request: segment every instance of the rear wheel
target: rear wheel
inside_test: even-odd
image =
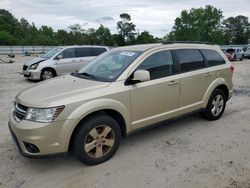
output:
[[[73,148],[75,154],[82,163],[89,165],[95,165],[106,161],[112,157],[118,149],[121,137],[121,133],[120,128],[117,122],[111,117],[107,115],[97,115],[90,118],[83,122],[80,128],[75,137],[74,142]]]
[[[215,89],[211,96],[209,100],[206,108],[204,112],[203,113],[204,117],[209,120],[218,120],[223,114],[225,109],[226,103],[226,96],[223,90],[219,89]]]

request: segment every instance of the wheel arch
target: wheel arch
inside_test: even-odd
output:
[[[85,121],[86,121],[90,118],[94,116],[97,116],[103,114],[107,115],[115,119],[118,123],[121,131],[122,137],[126,137],[127,133],[127,128],[125,120],[121,113],[115,110],[111,109],[101,109],[103,110],[99,110],[92,112],[85,116],[78,122],[73,131],[71,134],[68,146],[68,150],[71,150],[73,145],[74,138],[77,132],[84,122]]]
[[[70,127],[65,126],[64,129],[68,132],[66,136],[68,139],[68,143],[66,143],[66,147],[70,148],[71,144],[73,138],[75,133],[82,123],[82,122],[87,120],[90,117],[94,115],[102,114],[106,114],[110,116],[115,119],[118,123],[121,129],[122,135],[124,137],[130,132],[132,128],[131,125],[131,116],[127,107],[118,101],[111,99],[96,99],[98,100],[90,101],[84,104],[73,110],[69,116],[68,115],[68,119],[74,120],[74,126]]]
[[[206,108],[207,105],[210,97],[214,90],[216,89],[220,89],[224,91],[226,96],[226,100],[229,100],[229,91],[230,91],[228,86],[225,80],[221,78],[222,79],[218,79],[213,82],[209,87],[206,92],[203,99],[203,106],[201,107]]]

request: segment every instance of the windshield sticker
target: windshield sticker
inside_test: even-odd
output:
[[[132,57],[135,53],[133,52],[123,51],[125,52],[121,52],[120,55],[128,56]]]

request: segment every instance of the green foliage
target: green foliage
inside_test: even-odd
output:
[[[223,17],[222,12],[221,10],[209,5],[208,5],[204,8],[200,8],[194,9],[193,7],[190,11],[184,10],[182,11],[180,17],[176,18],[175,23],[173,29],[169,34],[167,38],[169,39],[167,40],[175,40],[188,41],[186,40],[195,41],[205,41],[221,43],[222,42],[218,38],[214,38],[215,35],[220,35],[222,36],[220,32],[220,22]]]
[[[221,10],[209,5],[204,8],[193,8],[190,10],[182,10],[180,17],[176,18],[172,31],[161,39],[153,36],[147,30],[140,33],[136,33],[136,27],[131,20],[131,16],[126,13],[120,14],[120,21],[117,22],[117,34],[111,34],[110,29],[102,25],[101,25],[96,29],[91,28],[85,29],[79,24],[74,24],[69,26],[69,31],[61,29],[54,31],[51,27],[43,25],[39,28],[33,23],[29,23],[26,19],[22,18],[19,20],[14,17],[8,10],[0,9],[0,45],[96,45],[121,46],[135,44],[142,44],[159,42],[163,41],[171,41],[175,40],[184,41],[206,41],[218,44],[246,44],[250,36],[250,25],[247,17],[241,15],[234,17],[230,17],[222,21],[223,17]]]
[[[121,14],[120,13],[120,17],[121,21],[118,21],[117,24],[118,33],[119,33],[121,41],[121,45],[125,45],[127,43],[133,43],[135,40],[134,35],[135,37],[135,32],[134,34],[135,29],[135,25],[131,22],[131,18],[129,14],[125,13]]]
[[[144,44],[157,42],[157,41],[152,34],[151,36],[148,31],[143,31],[145,32],[140,33],[137,38],[137,43],[140,44]]]
[[[15,45],[16,43],[16,41],[14,37],[9,33],[5,31],[0,31],[0,44],[5,45]]]
[[[236,44],[247,44],[250,37],[250,30],[249,28],[250,24],[248,21],[248,17],[247,17],[241,15],[234,17],[230,17],[223,21],[223,24],[225,31],[230,38],[230,42]]]

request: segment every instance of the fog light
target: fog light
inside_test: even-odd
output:
[[[40,151],[38,147],[33,144],[25,142],[23,142],[28,152],[33,153],[39,153]]]

